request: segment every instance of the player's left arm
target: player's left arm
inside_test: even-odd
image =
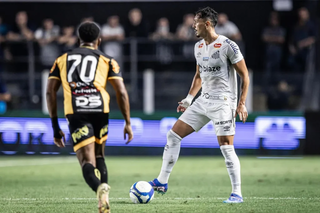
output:
[[[238,106],[236,112],[236,116],[238,113],[240,120],[242,120],[244,124],[247,120],[248,114],[245,104],[249,87],[250,81],[247,67],[246,66],[245,61],[243,58],[242,60],[234,64],[233,65],[236,71],[239,75],[242,81],[241,90],[241,94]]]
[[[57,92],[59,89],[61,85],[60,74],[59,68],[56,62],[55,63],[50,72],[48,81],[47,85],[46,96],[48,111],[51,119],[54,136],[54,143],[59,147],[65,147],[65,136],[59,125],[58,121],[57,110]]]
[[[133,139],[133,135],[130,118],[130,108],[129,97],[126,89],[123,80],[118,63],[113,59],[109,60],[109,65],[110,69],[108,73],[108,80],[111,84],[116,92],[117,102],[123,116],[125,120],[124,134],[124,138],[125,140],[127,135],[128,135],[128,139],[126,143],[127,144]]]

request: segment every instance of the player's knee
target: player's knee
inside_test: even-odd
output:
[[[219,146],[227,145],[231,145],[231,142],[229,141],[223,141],[219,143],[221,145]]]
[[[171,129],[171,130],[168,131],[167,136],[167,144],[169,144],[173,146],[180,145],[180,143],[182,139],[182,138]]]
[[[97,145],[97,143],[95,149],[95,154],[96,158],[101,157],[103,158],[104,156],[104,150],[101,145]]]
[[[228,136],[218,136],[218,141],[220,146],[227,145],[233,145],[233,138]]]
[[[80,162],[82,169],[86,164],[90,164],[94,166],[95,167],[96,167],[96,163],[92,161],[88,160],[83,160]]]

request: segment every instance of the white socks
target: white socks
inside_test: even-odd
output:
[[[226,166],[229,174],[232,186],[232,193],[234,193],[242,197],[241,190],[241,183],[240,166],[240,162],[236,153],[235,154],[234,146],[232,145],[224,145],[220,146],[221,151],[225,159]]]
[[[167,143],[164,150],[163,157],[163,161],[161,171],[158,177],[158,181],[163,184],[167,183],[171,172],[173,168],[173,167],[178,159],[180,151],[180,146],[182,138],[174,132],[171,129],[167,134]]]

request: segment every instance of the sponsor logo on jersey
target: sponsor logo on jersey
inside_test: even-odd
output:
[[[211,55],[211,58],[214,59],[218,59],[220,56],[219,50],[217,51]]]
[[[98,89],[94,87],[94,85],[81,82],[70,82],[69,85],[72,89],[72,94],[78,96],[86,95],[96,93],[100,92],[99,91]]]
[[[74,95],[82,95],[96,93],[99,91],[95,88],[82,88],[80,89],[75,89],[73,92]]]
[[[90,85],[90,84],[85,83],[81,82],[69,82],[69,86],[73,89],[74,89],[82,87],[86,87]]]
[[[230,45],[230,46],[236,55],[237,54],[238,54],[239,49],[238,48],[236,44],[228,39],[226,39],[225,42]]]
[[[203,47],[203,43],[201,43],[198,47],[198,48],[202,48]]]
[[[96,108],[101,106],[102,105],[102,101],[100,97],[101,96],[80,96],[75,98],[75,103],[77,107],[86,108]]]
[[[202,93],[202,97],[203,97],[207,99],[221,100],[222,97],[218,95],[211,95],[208,93]],[[227,100],[227,97],[224,97],[224,100]],[[217,125],[220,123],[218,122],[214,123]]]
[[[203,61],[209,61],[209,57],[203,57]]]
[[[219,48],[223,45],[220,43],[215,43],[214,46],[214,48]]]
[[[200,69],[200,71],[199,69],[200,73],[205,72],[213,72],[213,73],[217,72],[221,70],[221,67],[219,66],[215,67],[203,66],[199,65]]]

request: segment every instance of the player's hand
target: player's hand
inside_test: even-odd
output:
[[[191,104],[194,97],[194,96],[191,95],[191,94],[187,94],[189,95],[184,99],[177,103],[180,105],[177,108],[177,112],[184,112]]]
[[[248,113],[245,105],[243,104],[239,104],[236,110],[236,113],[235,118],[238,114],[240,119],[243,123],[245,123],[248,117]]]
[[[182,106],[183,102],[178,102],[178,104],[179,104],[177,108],[177,112],[184,112],[185,111],[187,107]]]
[[[61,136],[61,138],[54,138],[54,143],[59,147],[65,147],[65,143],[66,141],[64,132],[61,130],[59,132]]]
[[[126,135],[128,135],[128,138],[126,144],[130,143],[131,142],[133,138],[133,134],[131,125],[130,124],[126,124],[124,128],[124,138],[126,141]]]

